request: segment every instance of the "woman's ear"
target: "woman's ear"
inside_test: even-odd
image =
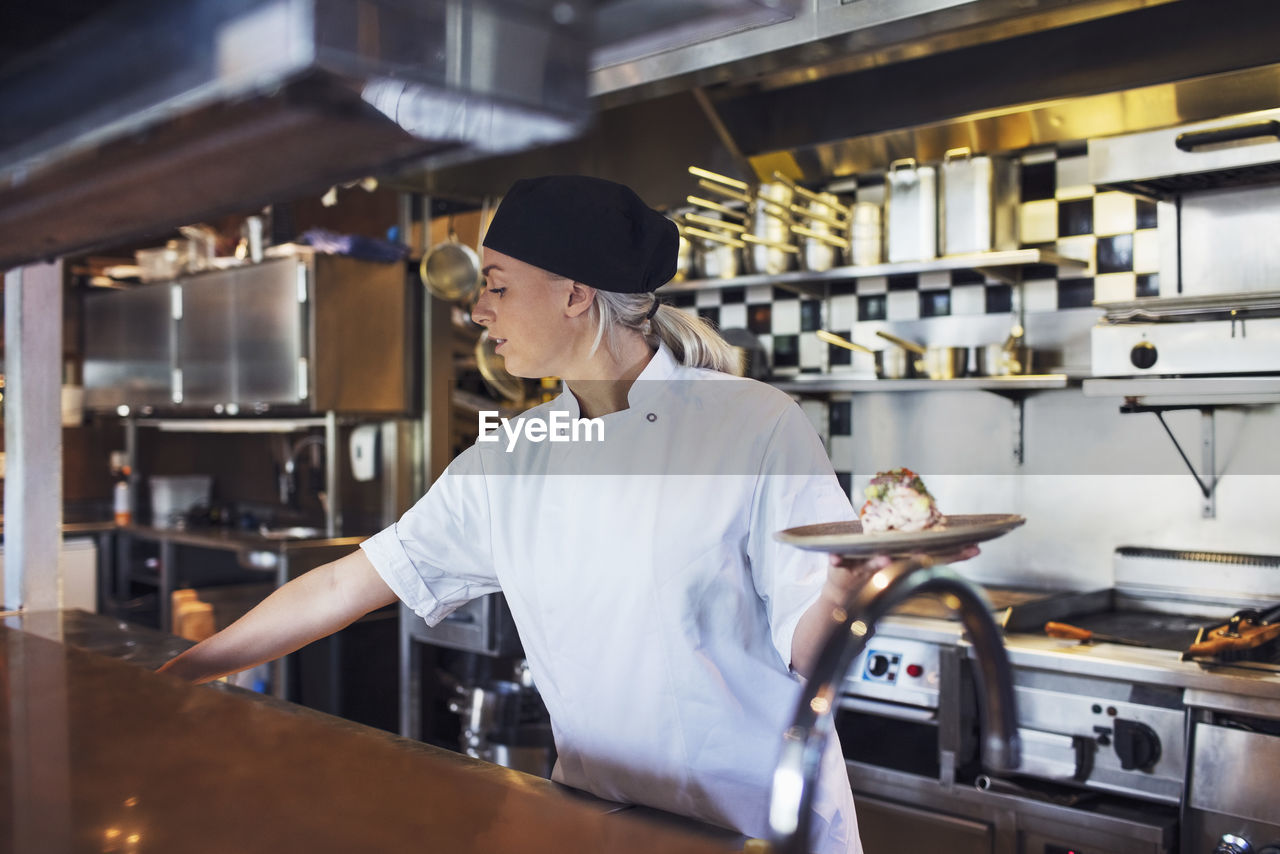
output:
[[[596,289],[576,281],[571,283],[569,291],[569,297],[566,312],[569,317],[577,317],[588,311],[595,297]]]

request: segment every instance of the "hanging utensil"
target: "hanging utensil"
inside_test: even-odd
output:
[[[422,259],[419,270],[421,280],[433,296],[446,301],[469,301],[477,295],[482,284],[479,257],[475,251],[458,240],[451,213],[447,222],[448,239],[429,250]]]

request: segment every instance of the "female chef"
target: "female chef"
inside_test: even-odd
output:
[[[565,392],[496,432],[478,438],[399,522],[364,542],[359,551],[289,582],[231,626],[161,668],[191,681],[206,681],[286,654],[400,598],[431,625],[473,597],[503,591],[540,693],[550,713],[558,757],[553,779],[616,801],[645,804],[759,836],[767,835],[767,808],[772,772],[803,676],[816,658],[833,607],[847,602],[869,565],[841,565],[776,542],[775,532],[798,525],[855,518],[819,440],[802,411],[787,395],[765,384],[729,375],[732,350],[709,326],[657,301],[653,292],[674,274],[678,237],[675,226],[622,185],[576,175],[519,180],[505,196],[486,234],[482,265],[487,285],[472,311],[515,376],[564,378]],[[837,738],[831,737],[812,811],[812,848],[830,854],[861,851],[851,792]],[[596,427],[574,434],[564,425],[581,421]]]

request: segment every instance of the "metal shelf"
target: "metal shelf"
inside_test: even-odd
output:
[[[1035,264],[1047,264],[1074,269],[1087,269],[1087,262],[1059,255],[1046,249],[1024,249],[954,255],[925,261],[890,263],[866,266],[849,266],[833,268],[822,272],[796,271],[778,274],[753,274],[724,279],[703,279],[669,283],[658,290],[660,294],[765,284],[786,287],[820,284],[879,276],[970,269],[984,270]]]
[[[1025,397],[1030,392],[1066,388],[1073,379],[1066,374],[1038,374],[1003,377],[977,377],[946,380],[913,379],[889,380],[821,375],[802,375],[794,379],[771,381],[772,385],[789,394],[812,394],[878,392],[955,391],[984,391],[1000,395],[1010,400],[1013,425],[1013,444],[1011,451],[1015,464],[1021,466],[1024,460],[1025,418]]]
[[[1007,394],[1065,388],[1071,382],[1068,374],[1045,374],[999,377],[978,377],[947,380],[913,379],[889,380],[870,378],[844,377],[827,375],[802,375],[793,379],[771,381],[772,385],[788,393],[874,392],[940,391],[949,390],[978,390]]]
[[[1082,385],[1083,395],[1090,397],[1120,397],[1132,399],[1145,405],[1162,406],[1260,405],[1280,403],[1280,377],[1273,375],[1224,377],[1167,377],[1101,378],[1085,379]]]

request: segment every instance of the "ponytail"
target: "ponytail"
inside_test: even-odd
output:
[[[619,326],[640,331],[653,346],[660,341],[669,349],[680,364],[690,367],[710,369],[726,373],[739,373],[740,359],[734,348],[722,338],[716,329],[702,317],[690,317],[679,309],[658,303],[654,312],[656,296],[649,294],[626,294],[597,290],[595,303],[598,313],[598,325],[593,351],[607,335],[610,349],[614,346],[614,330]]]

